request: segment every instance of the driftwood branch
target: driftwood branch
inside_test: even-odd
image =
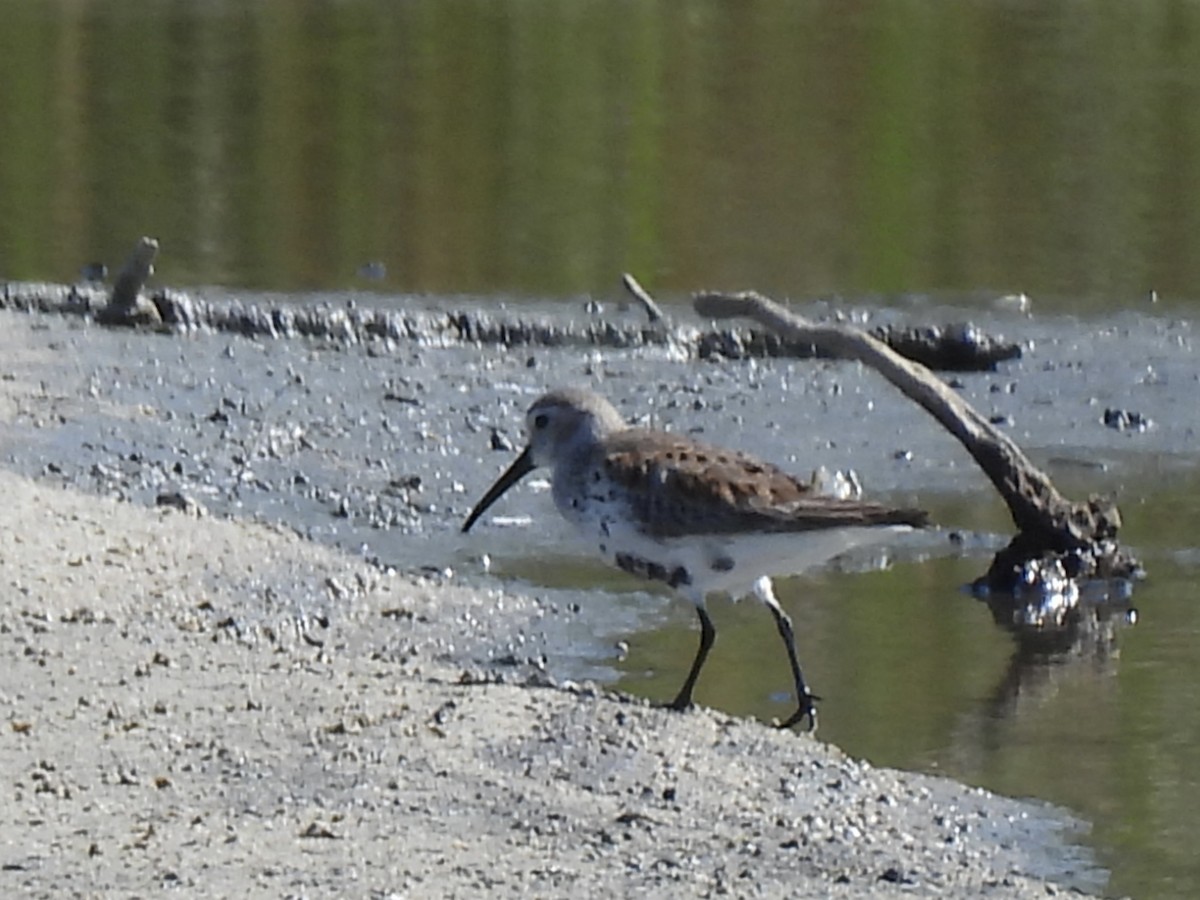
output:
[[[1103,546],[1106,554],[1116,554],[1113,542],[1121,523],[1118,507],[1103,498],[1092,498],[1083,504],[1063,498],[1046,474],[1036,467],[1019,447],[924,366],[904,358],[877,339],[849,325],[812,323],[754,292],[734,294],[704,293],[694,296],[695,309],[703,316],[715,319],[745,317],[793,340],[808,341],[834,357],[858,360],[870,366],[927,411],[965,447],[1005,500],[1019,535],[1005,552],[998,556],[988,580],[1003,586],[1006,571],[1042,554],[1085,553],[1095,558],[1097,547]],[[1104,565],[1092,565],[1092,571],[1071,574],[1103,574]]]

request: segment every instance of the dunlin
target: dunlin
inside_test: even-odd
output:
[[[700,644],[688,675],[670,707],[681,710],[691,706],[693,689],[717,634],[704,603],[710,593],[725,592],[736,598],[753,592],[770,610],[787,651],[797,698],[797,709],[781,726],[789,727],[806,719],[815,728],[815,696],[807,688],[798,660],[792,623],[773,593],[771,575],[796,574],[858,545],[884,539],[893,533],[924,525],[928,516],[921,510],[825,496],[773,465],[743,454],[661,431],[630,427],[607,399],[587,390],[559,389],[536,399],[526,415],[528,445],[473,509],[461,529],[465,533],[496,500],[528,473],[543,465],[552,471],[552,495],[557,508],[612,565],[632,574],[668,585],[695,605],[701,626]]]

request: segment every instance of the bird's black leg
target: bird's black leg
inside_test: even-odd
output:
[[[672,709],[680,711],[688,709],[692,704],[692,692],[701,669],[715,640],[716,632],[705,607],[697,605],[697,610],[701,626],[700,644],[688,675],[677,696],[668,706]]]
[[[790,618],[783,610],[774,595],[770,580],[764,577],[755,585],[755,592],[771,611],[775,619],[778,631],[786,647],[792,671],[798,703],[797,711],[780,724],[780,728],[788,728],[808,718],[810,730],[815,730],[817,715],[815,703],[819,698],[810,692],[805,682],[799,663],[795,644],[794,629]]]

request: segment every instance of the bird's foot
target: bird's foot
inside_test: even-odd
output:
[[[808,732],[815,732],[817,725],[817,712],[815,704],[821,698],[807,691],[800,696],[797,710],[787,720],[777,723],[777,728],[788,729],[808,718]]]
[[[686,694],[682,693],[669,702],[658,704],[660,708],[669,709],[678,712],[685,712],[691,710],[694,706],[690,693]]]

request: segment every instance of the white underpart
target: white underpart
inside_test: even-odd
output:
[[[854,548],[882,541],[911,529],[907,526],[886,526],[882,527],[858,527],[794,533],[754,534],[700,538],[677,538],[655,543],[675,565],[683,565],[692,576],[694,589],[702,598],[713,593],[727,593],[736,600],[756,590],[756,582],[763,577],[797,575],[818,567]],[[722,559],[733,559],[734,567],[728,571],[713,570],[712,562]]]
[[[618,517],[597,516],[573,517],[573,522],[587,542],[614,566],[619,554],[627,554],[653,563],[670,572],[682,567],[691,577],[691,585],[678,587],[678,591],[696,605],[702,605],[707,596],[714,593],[726,593],[736,600],[752,592],[770,606],[768,599],[759,592],[757,582],[765,576],[768,580],[773,576],[797,575],[820,566],[854,548],[885,541],[912,530],[909,526],[850,527],[787,533],[758,533],[738,535],[702,535],[656,540],[648,538]],[[728,561],[732,562],[732,569],[725,568]]]

